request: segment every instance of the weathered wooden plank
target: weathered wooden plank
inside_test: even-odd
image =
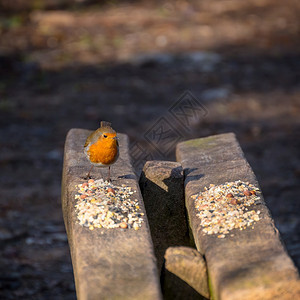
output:
[[[62,185],[62,202],[63,212],[71,253],[76,288],[77,298],[81,300],[92,299],[161,299],[161,294],[155,258],[146,213],[142,226],[139,230],[118,228],[110,229],[98,228],[91,230],[78,224],[75,208],[75,195],[77,190],[75,186],[84,182],[84,178],[89,169],[90,165],[83,153],[84,142],[90,131],[79,129],[71,129],[66,138]],[[123,134],[118,134],[120,146],[120,156],[118,160],[112,167],[112,182],[120,187],[123,183],[137,192],[132,196],[138,200],[140,208],[145,212],[144,206],[136,177],[131,166],[128,150],[128,137]],[[92,175],[98,178],[102,178],[101,172],[106,172],[94,167]]]
[[[249,182],[259,187],[253,171],[246,160],[234,134],[229,133],[179,143],[176,150],[177,161],[181,162],[186,176],[185,183],[186,206],[188,211],[189,220],[194,236],[197,249],[206,257],[210,284],[210,294],[213,299],[244,299],[292,299],[300,295],[299,276],[297,271],[280,240],[279,234],[262,197],[260,204],[256,205],[255,209],[261,211],[260,220],[255,224],[254,229],[249,227],[242,231],[235,229],[231,232],[235,235],[228,235],[223,239],[218,238],[217,235],[208,235],[203,232],[195,206],[195,200],[191,196],[203,191],[211,184],[217,185],[238,180]]]
[[[140,186],[144,201],[150,226],[151,234],[158,263],[158,270],[161,270],[166,249],[171,246],[189,246],[190,244],[185,213],[184,188],[184,183],[183,170],[180,163],[168,161],[149,161],[145,163],[140,179]]]
[[[168,274],[164,274],[164,281],[163,290],[167,290],[166,293],[173,295],[167,299],[175,299],[178,294],[182,296],[177,299],[204,299],[209,298],[209,293],[207,275],[207,270],[206,263],[203,257],[196,249],[188,247],[171,247],[166,250],[165,256],[165,269],[184,281],[189,284],[189,286],[200,294],[193,293],[193,295],[190,291],[190,298],[188,295],[183,289],[180,285],[180,283],[177,279],[178,288],[174,283],[175,279]],[[180,288],[182,290],[177,290]]]

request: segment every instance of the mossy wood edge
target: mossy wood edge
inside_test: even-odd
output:
[[[83,146],[90,131],[81,129],[71,129],[67,136],[65,146],[62,185],[62,204],[64,220],[69,242],[76,288],[77,299],[81,300],[90,299],[162,299],[151,236],[144,206],[136,177],[132,168],[128,151],[128,137],[124,134],[118,134],[120,149],[120,156],[118,160],[112,167],[112,179],[115,185],[126,185],[137,191],[133,196],[137,199],[142,210],[145,214],[144,222],[139,230],[129,229],[123,230],[119,228],[113,229],[98,229],[91,230],[78,224],[75,209],[75,195],[77,190],[75,186],[84,182],[84,178],[91,166],[83,153]],[[94,168],[92,176],[102,178],[101,172],[106,175],[107,169]]]
[[[281,242],[278,230],[276,228],[262,196],[262,202],[255,208],[261,211],[260,219],[254,226],[254,230],[250,227],[244,230],[233,230],[223,240],[215,235],[205,235],[202,230],[192,196],[202,191],[211,184],[217,185],[232,181],[241,180],[259,187],[256,178],[243,153],[233,132],[219,135],[187,141],[177,145],[176,153],[177,161],[182,164],[185,175],[185,189],[186,205],[190,224],[198,251],[205,256],[208,270],[210,294],[212,299],[232,300],[261,299],[294,299],[300,296],[300,288],[299,275],[296,268]]]

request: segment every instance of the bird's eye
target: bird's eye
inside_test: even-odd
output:
[[[107,135],[103,135],[104,138],[107,138]]]

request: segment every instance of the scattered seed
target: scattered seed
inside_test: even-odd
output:
[[[243,191],[244,195],[249,196],[251,196],[252,195],[250,191],[247,189],[246,189]]]
[[[258,215],[254,215],[253,218],[254,221],[259,221],[259,219],[260,219]]]
[[[238,201],[234,198],[229,202],[233,205],[237,205],[238,203]]]
[[[138,223],[134,222],[133,227],[134,230],[138,230],[139,228],[139,227]]]
[[[109,187],[107,190],[108,193],[112,193],[115,194],[115,190],[113,188]]]
[[[231,230],[236,229],[243,230],[260,220],[260,211],[256,211],[252,209],[248,209],[249,206],[254,206],[259,203],[260,197],[255,195],[260,192],[256,187],[249,183],[238,180],[234,182],[227,182],[221,185],[211,185],[207,188],[206,186],[203,192],[200,192],[195,198],[195,207],[197,211],[197,215],[201,220],[200,224],[204,233],[209,235],[214,234],[218,234],[217,238],[224,238]]]
[[[92,230],[96,228],[107,228],[105,229],[114,228],[132,228],[138,230],[143,222],[143,218],[140,217],[144,215],[140,210],[139,203],[137,199],[132,200],[130,196],[137,192],[132,192],[130,187],[125,186],[127,185],[117,186],[113,185],[100,179],[101,180],[91,180],[77,186],[78,191],[75,197],[77,201],[75,205],[77,215],[78,223]]]
[[[128,227],[127,223],[123,222],[121,223],[120,224],[120,228],[125,229]]]

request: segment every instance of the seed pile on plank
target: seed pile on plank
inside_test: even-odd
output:
[[[96,180],[90,179],[89,181],[78,185],[78,193],[74,196],[77,201],[75,206],[78,220],[80,225],[87,227],[91,230],[98,228],[121,228],[123,229],[132,228],[137,231],[140,228],[143,221],[143,217],[144,213],[141,212],[137,198],[133,200],[131,198],[136,191],[132,191],[132,189],[124,185],[120,186],[116,186],[103,180],[104,179]]]
[[[227,182],[221,185],[217,185],[211,184],[208,189],[205,187],[203,192],[192,196],[195,201],[195,207],[198,212],[197,216],[202,220],[200,224],[204,233],[209,235],[214,234],[218,234],[218,238],[224,238],[231,230],[236,229],[242,230],[247,228],[248,226],[252,226],[261,219],[259,217],[260,211],[250,210],[247,208],[260,202],[259,191],[260,190],[253,185],[239,180],[234,182]]]

